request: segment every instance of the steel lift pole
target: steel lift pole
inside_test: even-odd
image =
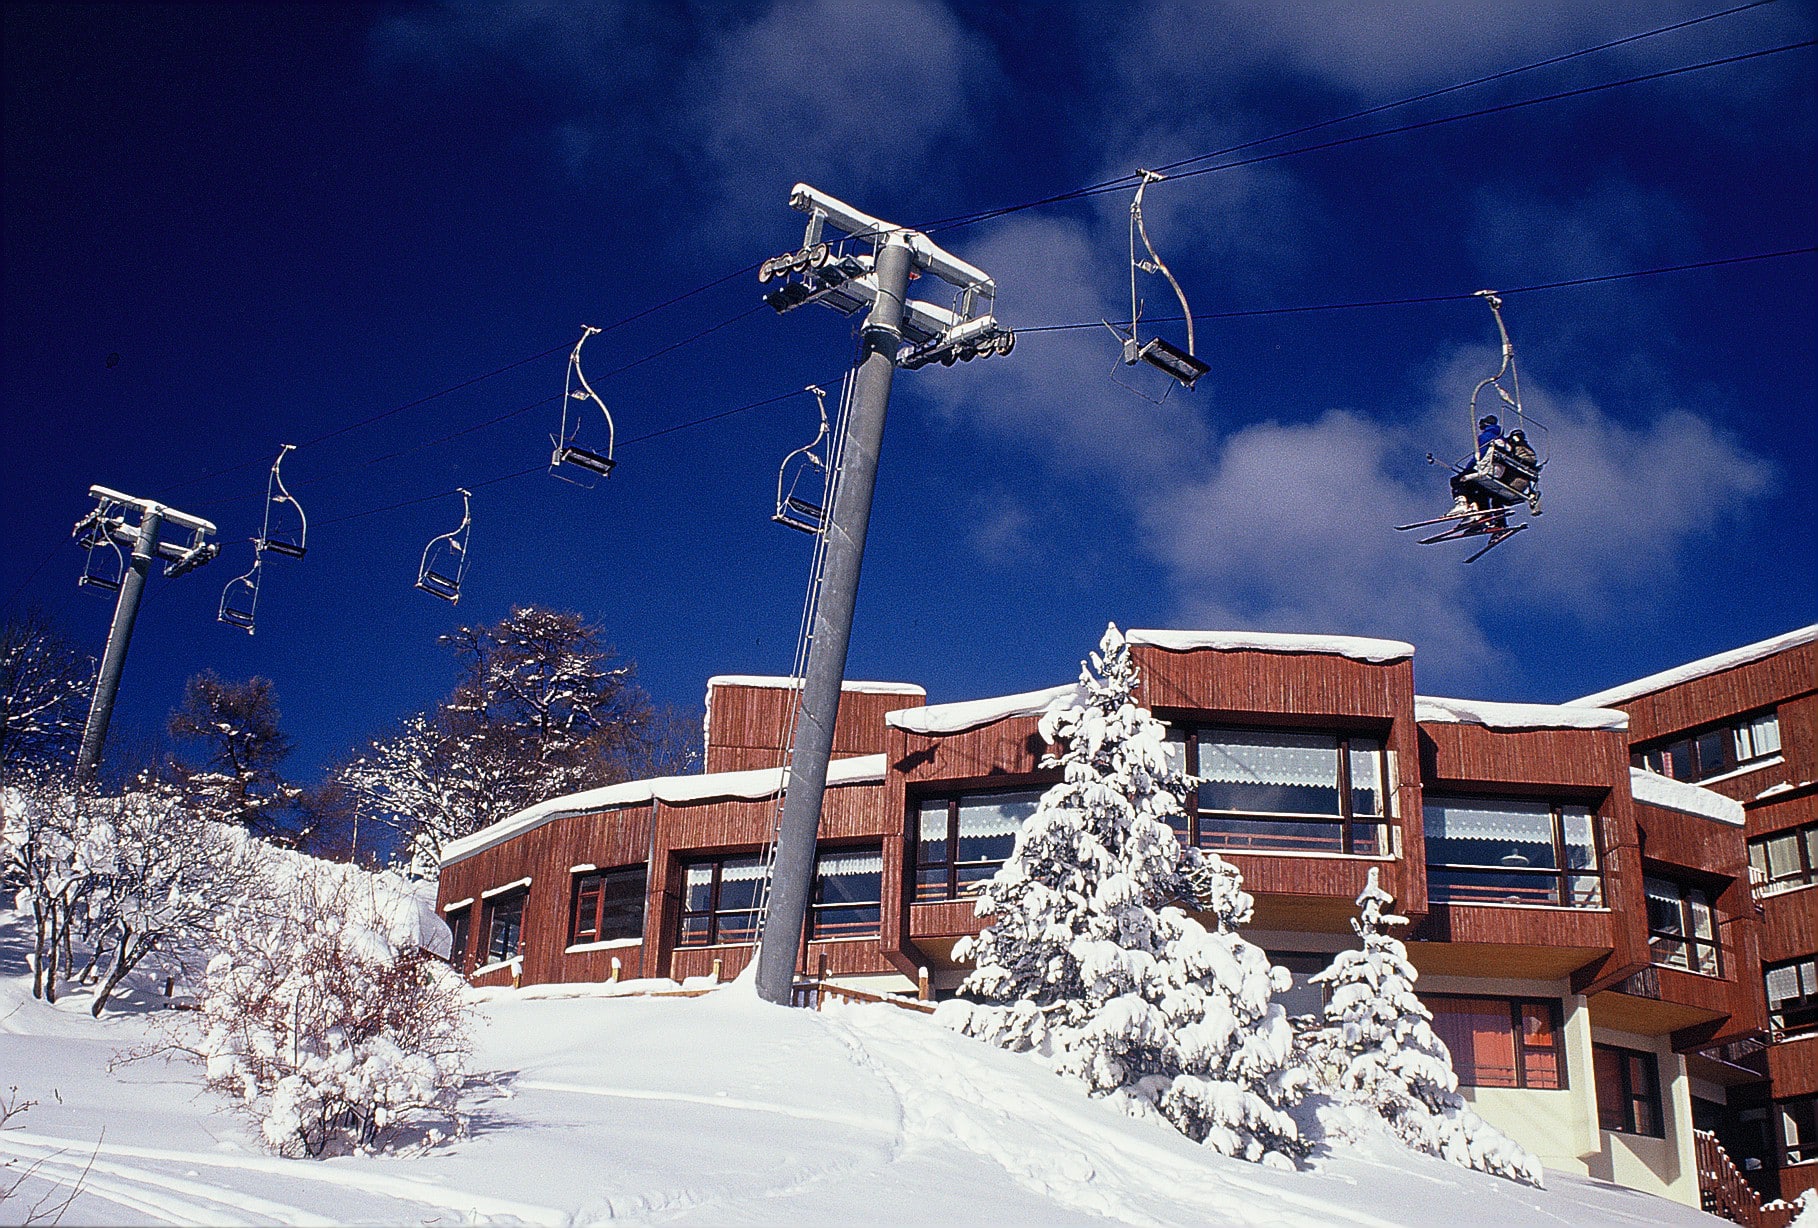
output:
[[[788,1005],[812,889],[818,829],[844,674],[887,409],[896,368],[912,254],[902,234],[893,234],[880,245],[876,256],[877,295],[862,330],[862,352],[848,418],[848,430],[831,515],[827,525],[823,588],[814,621],[766,919],[757,959],[756,988],[762,999]]]
[[[1009,353],[1015,336],[998,325],[992,312],[996,285],[985,272],[943,250],[919,232],[876,219],[802,183],[792,191],[791,207],[810,215],[801,250],[766,262],[759,280],[782,276],[783,284],[765,298],[779,313],[817,301],[849,315],[868,306],[843,438],[831,450],[841,457],[825,527],[821,587],[814,618],[755,973],[757,994],[771,1003],[789,1005],[814,887],[817,840],[888,404],[896,370]],[[908,297],[909,282],[918,272],[931,275],[955,291],[952,308]],[[823,240],[822,224],[831,224],[849,236],[834,248]],[[871,255],[849,252],[854,245],[869,245]]]

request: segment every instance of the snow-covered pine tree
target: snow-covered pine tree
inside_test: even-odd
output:
[[[1450,1053],[1431,1027],[1432,1014],[1413,992],[1417,973],[1407,959],[1405,945],[1386,930],[1409,922],[1391,911],[1395,900],[1379,886],[1377,869],[1371,868],[1367,885],[1356,900],[1360,912],[1351,925],[1364,946],[1339,953],[1330,967],[1311,978],[1327,987],[1326,1026],[1313,1036],[1311,1049],[1322,1057],[1321,1066],[1332,1072],[1334,1099],[1375,1112],[1406,1145],[1466,1167],[1538,1186],[1543,1184],[1541,1165],[1533,1155],[1477,1115],[1459,1093]]]
[[[941,1018],[950,1026],[1009,1049],[1041,1052],[1057,1072],[1083,1080],[1091,1094],[1118,1099],[1131,1113],[1159,1112],[1189,1136],[1225,1154],[1287,1167],[1306,1150],[1287,1108],[1297,1100],[1305,1075],[1292,1065],[1292,1030],[1273,995],[1288,979],[1235,930],[1249,918],[1251,903],[1237,871],[1215,855],[1183,850],[1170,823],[1189,783],[1169,761],[1163,725],[1133,699],[1139,677],[1123,637],[1113,624],[1083,669],[1075,703],[1043,716],[1042,736],[1060,746],[1064,781],[1048,791],[1019,834],[1013,855],[981,891],[977,910],[990,924],[956,955],[976,962],[961,991],[972,999],[943,1004]],[[1182,910],[1183,898],[1210,916],[1211,929]]]

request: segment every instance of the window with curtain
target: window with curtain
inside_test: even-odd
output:
[[[1423,813],[1428,869],[1429,898],[1435,903],[1508,903],[1568,907],[1597,907],[1603,903],[1596,815],[1584,806],[1521,799],[1449,797],[1431,794],[1424,798]]]
[[[569,945],[639,938],[642,936],[646,885],[646,866],[641,865],[579,873],[574,878]]]
[[[1176,826],[1183,841],[1203,848],[1240,851],[1285,851],[1385,855],[1392,852],[1388,821],[1386,751],[1379,737],[1338,733],[1175,725],[1170,728],[1168,747],[1177,767],[1202,781]]]
[[[1553,1091],[1567,1086],[1559,1006],[1556,1000],[1446,995],[1429,995],[1422,998],[1433,1014],[1433,1029],[1450,1052],[1460,1085],[1482,1087],[1516,1087]]]
[[[1663,877],[1651,875],[1644,878],[1652,963],[1710,976],[1720,975],[1719,953],[1714,916],[1707,891]]]
[[[1743,770],[1781,753],[1780,728],[1775,710],[1732,719],[1720,724],[1663,739],[1636,748],[1632,754],[1632,765],[1683,781],[1695,782]]]
[[[809,914],[809,936],[812,940],[875,936],[880,932],[882,861],[880,845],[821,851],[816,858],[815,886]]]
[[[1778,832],[1748,841],[1749,856],[1755,882],[1770,892],[1788,890],[1818,881],[1818,824]]]
[[[487,934],[486,963],[497,963],[515,958],[521,951],[522,927],[523,915],[528,892],[523,889],[492,898],[486,902],[486,930]]]
[[[919,799],[912,804],[915,827],[915,900],[920,903],[973,897],[984,882],[990,879],[1013,851],[1017,832],[1036,808],[1044,791],[1040,788],[967,792]]]
[[[1798,959],[1770,964],[1763,967],[1770,1029],[1777,1034],[1801,1033],[1818,1029],[1818,957],[1806,956]]]
[[[690,861],[682,867],[682,906],[678,946],[691,946],[753,942],[756,937],[758,907],[763,867],[759,856],[752,854]]]
[[[1593,1068],[1600,1129],[1654,1137],[1665,1137],[1665,1132],[1657,1060],[1654,1054],[1606,1044],[1593,1044]]]

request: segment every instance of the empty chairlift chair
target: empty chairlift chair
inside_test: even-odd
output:
[[[284,444],[269,473],[264,525],[256,546],[260,552],[271,551],[284,556],[299,559],[305,556],[307,546],[307,518],[301,506],[284,486],[280,470],[285,456],[297,446]]]
[[[610,412],[588,383],[580,366],[581,351],[587,339],[602,330],[591,326],[583,326],[583,332],[570,356],[562,404],[562,416],[558,435],[552,437],[553,448],[550,465],[551,475],[584,486],[593,486],[599,479],[609,475],[616,463],[613,457],[615,427]],[[578,442],[583,433],[583,422],[586,417],[585,404],[590,401],[598,407],[606,423],[605,451],[583,446]]]
[[[94,587],[108,593],[117,593],[121,588],[126,568],[126,556],[112,535],[110,526],[120,519],[119,508],[104,500],[74,525],[72,535],[85,550],[84,571],[78,581],[79,587]]]
[[[789,453],[779,468],[773,521],[804,533],[817,534],[824,528],[830,487],[827,447],[830,431],[825,405],[825,391],[816,385],[809,385],[804,389],[816,397],[819,414],[819,431],[808,444]]]
[[[259,543],[255,541],[254,563],[248,572],[229,581],[222,593],[217,616],[219,622],[242,629],[250,636],[255,631],[255,616],[262,573],[263,552],[258,548]]]
[[[452,604],[458,603],[462,583],[468,560],[468,548],[471,526],[471,494],[465,488],[457,490],[463,499],[463,520],[454,531],[432,539],[425,547],[415,587]]]
[[[1156,251],[1147,234],[1142,213],[1142,198],[1147,185],[1165,178],[1160,173],[1139,169],[1140,182],[1130,208],[1129,245],[1131,316],[1128,330],[1104,321],[1121,342],[1120,360],[1125,367],[1144,363],[1166,373],[1172,382],[1165,386],[1161,398],[1152,397],[1136,386],[1117,380],[1146,399],[1157,401],[1164,399],[1176,383],[1191,390],[1199,378],[1209,372],[1209,366],[1194,355],[1194,321],[1188,301],[1178,281]],[[1185,323],[1187,347],[1183,350],[1157,335],[1142,341],[1139,330],[1142,305],[1138,290],[1137,275],[1138,271],[1163,276],[1178,297]],[[1138,258],[1137,249],[1139,238],[1148,258]]]

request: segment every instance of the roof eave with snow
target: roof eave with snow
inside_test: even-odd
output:
[[[1416,695],[1415,700],[1416,722],[1433,723],[1473,724],[1499,731],[1515,731],[1548,729],[1627,730],[1629,723],[1628,714],[1616,709],[1579,705],[1527,704],[1458,699]]]
[[[803,683],[800,678],[789,676],[751,675],[716,675],[708,679],[707,685],[710,691],[714,686],[738,686],[779,689],[802,689]],[[915,696],[925,696],[925,689],[917,684],[895,682],[847,680],[842,683],[842,692]]]
[[[1010,695],[899,710],[885,715],[887,725],[921,736],[948,736],[983,727],[1003,720],[1024,717],[1039,717],[1055,706],[1073,702],[1081,695],[1078,683],[1068,683],[1060,686]]]
[[[1601,706],[1625,702],[1700,678],[1724,672],[1818,640],[1818,624],[1813,624],[1778,636],[1691,662],[1579,698],[1572,703]]]
[[[717,800],[764,800],[781,792],[787,769],[778,768],[663,777],[614,785],[549,799],[444,845],[439,862],[443,867],[514,839],[549,822],[577,815],[660,802],[679,806]],[[885,776],[885,755],[876,754],[832,760],[827,769],[827,786],[832,787],[882,782]]]
[[[1125,642],[1132,645],[1145,645],[1178,652],[1204,650],[1227,651],[1261,651],[1278,653],[1335,655],[1377,664],[1412,658],[1415,646],[1401,641],[1350,636],[1296,634],[1244,631],[1175,630],[1136,629],[1125,633]]]

